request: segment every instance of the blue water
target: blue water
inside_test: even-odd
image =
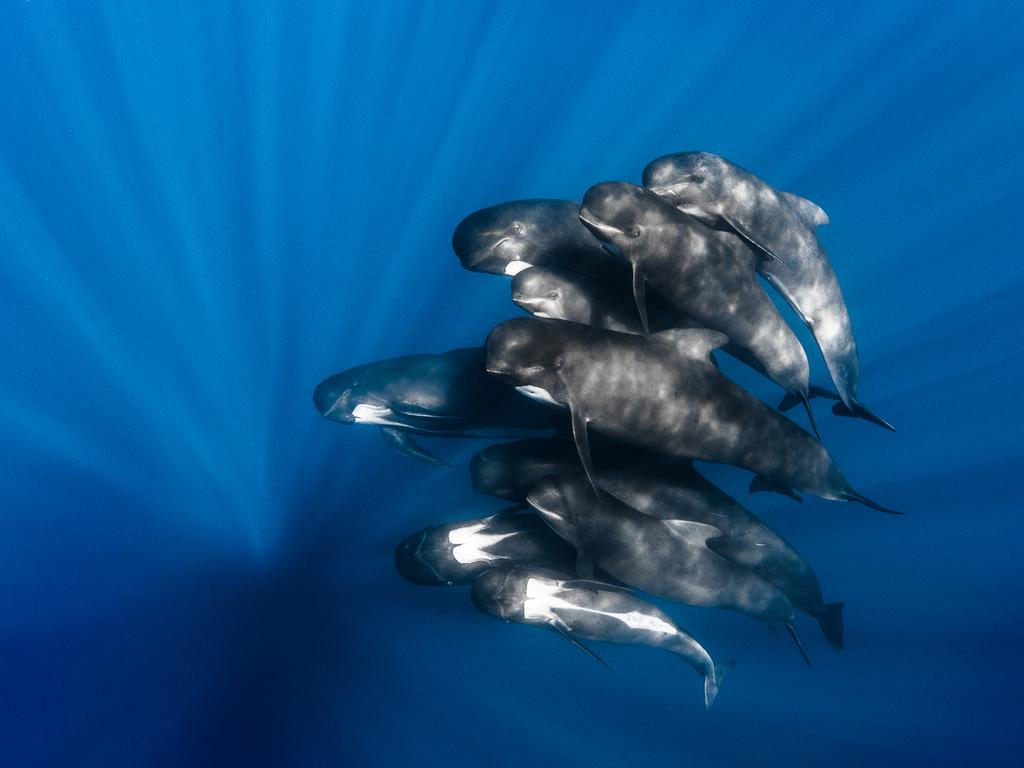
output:
[[[143,766],[714,766],[1007,765],[1021,758],[1024,609],[1021,509],[1024,258],[1020,245],[1024,165],[1024,24],[1015,3],[872,3],[839,11],[826,3],[207,3],[65,3],[3,2],[0,53],[0,765]],[[381,357],[479,344],[494,323],[515,314],[505,279],[463,272],[449,249],[450,231],[467,212],[523,196],[577,198],[597,180],[636,180],[651,157],[687,149],[712,150],[823,206],[833,223],[821,233],[842,283],[861,347],[863,400],[900,429],[894,434],[818,412],[826,441],[858,489],[909,514],[898,519],[854,505],[744,495],[748,474],[723,468],[713,475],[795,543],[816,569],[829,600],[846,600],[847,654],[832,653],[808,621],[800,625],[815,667],[806,669],[789,643],[738,615],[673,605],[672,613],[718,657],[739,660],[710,713],[702,711],[697,675],[665,653],[605,645],[609,674],[552,633],[501,623],[474,611],[464,591],[414,587],[393,572],[392,548],[402,536],[435,521],[482,515],[501,506],[470,491],[464,465],[479,443],[431,442],[459,468],[447,471],[395,455],[373,431],[327,423],[310,407],[311,388],[331,372]]]

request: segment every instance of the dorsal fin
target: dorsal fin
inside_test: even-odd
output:
[[[813,226],[829,225],[829,218],[823,209],[808,199],[786,192],[785,195],[788,201],[795,206],[803,219],[809,224]]]
[[[729,341],[728,337],[720,332],[701,328],[688,328],[684,329],[672,329],[653,334],[650,338],[668,344],[679,354],[685,357],[706,360],[710,360],[710,354],[713,350],[726,345]]]

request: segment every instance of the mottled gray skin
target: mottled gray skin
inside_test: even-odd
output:
[[[571,568],[575,561],[575,552],[535,515],[502,513],[482,518],[434,525],[412,534],[401,542],[395,552],[396,569],[405,579],[421,585],[448,586],[469,584],[481,573],[498,565],[527,564],[546,564],[554,567]],[[470,562],[461,562],[454,552],[458,544],[452,541],[452,533],[459,542],[459,532],[468,532],[479,535],[486,545],[480,546]]]
[[[637,334],[645,334],[632,295],[626,286],[612,286],[568,270],[535,267],[523,271],[514,277],[512,284],[513,302],[536,317],[566,320],[616,331]],[[672,308],[659,298],[648,293],[647,304],[651,332],[658,332],[678,328],[701,328],[705,326],[678,310]],[[751,351],[735,343],[727,343],[722,350],[769,378],[771,377]]]
[[[687,521],[665,521],[646,515],[608,494],[596,499],[590,487],[572,475],[544,478],[528,494],[528,502],[558,534],[577,549],[582,562],[592,564],[625,584],[656,595],[698,606],[736,611],[773,626],[793,624],[793,606],[781,590],[752,572],[725,559],[706,544],[724,534],[718,527]]]
[[[616,248],[637,269],[640,293],[647,283],[676,308],[705,327],[723,332],[731,344],[748,352],[770,379],[807,402],[809,367],[803,347],[757,280],[755,267],[761,256],[735,234],[715,230],[683,213],[649,190],[624,182],[607,182],[591,187],[585,194],[580,214],[582,221],[599,237]]]
[[[446,437],[517,437],[558,434],[564,421],[555,409],[532,402],[487,374],[484,367],[484,350],[480,348],[463,348],[440,354],[413,355],[389,359],[355,367],[330,377],[318,385],[313,395],[314,407],[327,419],[345,424],[362,423],[380,426],[388,439],[398,450],[425,458],[432,456],[411,442],[410,434]]]
[[[600,489],[636,510],[655,518],[666,520],[687,520],[714,526],[722,532],[721,538],[710,539],[707,546],[725,559],[754,573],[783,592],[795,608],[817,619],[827,640],[838,650],[843,649],[841,604],[825,605],[820,584],[811,567],[792,546],[759,518],[697,472],[692,466],[683,463],[651,460],[624,467],[611,466],[599,472]],[[574,498],[590,488],[581,468],[573,472],[563,474],[564,482],[574,484]]]
[[[705,679],[705,706],[709,706],[717,693],[720,679],[731,665],[729,661],[717,668],[708,652],[690,635],[678,627],[669,616],[655,606],[624,590],[591,580],[575,579],[560,571],[528,566],[504,566],[487,571],[479,576],[473,584],[471,596],[476,607],[483,612],[506,621],[556,629],[568,637],[664,649],[680,657]],[[563,603],[552,610],[550,616],[526,615],[527,587],[530,580],[539,581]],[[627,623],[634,615],[652,619],[653,628],[640,628]]]
[[[728,226],[775,258],[758,261],[758,269],[799,315],[816,339],[840,398],[850,411],[892,429],[889,425],[864,410],[856,398],[859,375],[859,360],[851,322],[838,280],[817,235],[817,227],[829,223],[827,215],[814,203],[790,193],[778,191],[750,172],[719,156],[703,152],[687,152],[660,157],[648,164],[643,173],[643,184],[683,211],[714,226]]]
[[[701,459],[743,467],[774,482],[827,499],[854,500],[882,509],[853,490],[826,449],[812,436],[723,376],[711,362],[710,351],[725,339],[712,331],[675,330],[646,337],[624,334],[563,321],[519,317],[498,325],[487,339],[487,370],[519,386],[528,385],[546,390],[555,401],[569,407],[578,448],[587,425],[613,439],[670,456]],[[590,461],[581,448],[585,468]]]
[[[629,281],[629,271],[620,261],[606,251],[599,242],[579,220],[579,204],[575,201],[535,199],[508,202],[476,211],[462,220],[453,234],[452,245],[464,268],[472,271],[506,275],[531,266],[559,266],[614,282]]]

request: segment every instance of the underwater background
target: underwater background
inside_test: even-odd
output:
[[[0,4],[0,618],[0,765],[265,766],[1008,765],[1022,759],[1024,604],[1021,510],[1024,259],[1020,246],[1024,197],[1024,23],[1016,3],[819,3],[297,2],[6,2]],[[636,181],[654,156],[695,148],[719,153],[825,208],[833,223],[820,231],[845,292],[860,346],[863,400],[898,428],[894,434],[817,409],[825,442],[862,493],[908,514],[898,519],[858,505],[746,495],[747,472],[714,466],[708,473],[796,545],[819,574],[827,600],[845,600],[847,654],[832,653],[807,619],[801,625],[814,668],[805,667],[789,641],[736,614],[661,603],[718,658],[738,659],[712,710],[702,711],[699,677],[668,653],[599,645],[614,672],[604,670],[552,633],[498,622],[474,610],[465,589],[421,588],[400,580],[391,558],[398,540],[427,524],[495,512],[503,504],[472,492],[465,463],[482,442],[426,441],[457,468],[431,467],[391,452],[374,429],[329,424],[311,406],[312,387],[331,373],[379,358],[480,344],[496,322],[517,315],[506,279],[463,271],[450,249],[451,230],[471,210],[522,197],[575,198],[602,179]],[[736,377],[773,403],[779,392],[738,372]],[[825,368],[802,326],[817,382]]]

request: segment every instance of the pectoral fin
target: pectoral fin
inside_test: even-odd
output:
[[[574,400],[570,399],[568,404],[570,411],[572,425],[573,437],[580,459],[588,479],[597,497],[601,498],[601,493],[596,482],[589,445],[588,429],[586,417]]]
[[[582,643],[573,637],[571,633],[571,629],[559,618],[556,616],[548,621],[548,625],[570,642],[582,651],[609,670],[612,668],[598,655]]]
[[[650,334],[648,317],[646,305],[646,280],[641,266],[638,261],[633,261],[632,265],[633,271],[633,293],[640,320],[645,334]]]
[[[725,221],[737,234],[756,248],[770,260],[776,261],[783,264],[783,260],[777,255],[765,244],[750,233],[733,219],[727,217],[723,217]]]
[[[450,468],[452,465],[416,443],[410,433],[391,427],[381,427],[381,433],[386,443],[400,453],[407,456],[425,461],[429,463]]]

